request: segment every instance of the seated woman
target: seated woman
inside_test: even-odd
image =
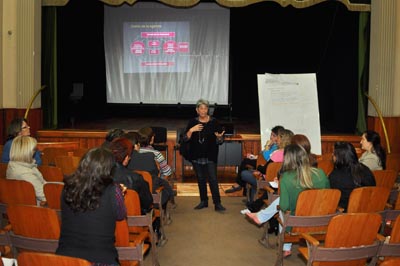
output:
[[[283,158],[284,148],[289,144],[290,144],[292,136],[293,136],[293,132],[287,129],[282,129],[284,130],[281,130],[277,138],[278,149],[276,150],[270,155],[270,159],[267,163],[271,161],[274,162],[283,162]],[[258,173],[253,170],[244,170],[241,175],[243,182],[249,183],[251,185],[251,189],[249,197],[250,200],[249,205],[252,201],[256,192],[257,188],[257,180],[255,176],[254,177],[254,173]]]
[[[379,134],[375,131],[367,130],[362,135],[360,143],[361,147],[365,151],[360,158],[359,162],[367,166],[371,171],[378,170],[386,169],[386,153],[382,146],[381,146]]]
[[[133,150],[132,143],[126,138],[116,138],[110,143],[109,148],[113,154],[116,161],[116,164],[112,174],[115,183],[122,184],[129,189],[133,189],[137,192],[139,196],[142,214],[148,213],[152,208],[153,198],[148,184],[141,175],[134,172],[126,168],[131,158],[132,148]]]
[[[358,161],[356,152],[354,147],[351,143],[345,142],[337,142],[334,146],[333,158],[334,164],[334,170],[330,173],[329,178],[331,188],[335,188],[341,190],[341,197],[339,201],[339,207],[343,208],[346,212],[347,208],[349,199],[351,193],[354,188],[366,186],[375,186],[376,184],[374,176],[370,169],[366,166]]]
[[[105,137],[105,141],[102,143],[101,147],[105,148],[109,148],[110,145],[113,140],[117,138],[122,137],[125,133],[126,132],[122,129],[118,128],[114,128],[114,129],[109,130]]]
[[[171,208],[176,208],[174,193],[172,188],[168,181],[168,180],[158,177],[159,171],[156,162],[154,153],[150,151],[140,152],[142,151],[140,143],[140,135],[135,132],[129,132],[124,136],[132,142],[133,148],[131,155],[131,159],[126,167],[130,170],[141,170],[149,172],[152,176],[153,183],[152,192],[156,191],[160,187],[164,187],[161,200],[163,209],[165,209],[168,202],[172,203],[171,204]]]
[[[9,179],[21,180],[26,181],[32,184],[34,188],[38,205],[42,206],[46,206],[46,199],[44,194],[43,187],[46,182],[37,167],[37,165],[35,162],[34,156],[36,149],[37,142],[34,138],[27,136],[18,136],[13,139],[11,146],[10,155],[10,160],[7,167],[6,178]]]
[[[290,144],[284,148],[284,159],[281,172],[282,174],[280,181],[280,198],[276,200],[265,209],[257,213],[246,213],[246,216],[259,225],[269,220],[277,211],[277,205],[280,205],[281,214],[289,211],[293,214],[295,213],[298,196],[302,190],[311,189],[329,188],[329,182],[325,174],[321,169],[313,168],[310,164],[309,155],[302,146]],[[291,243],[285,243],[283,247],[284,252],[284,256],[289,256],[291,253]]]
[[[91,262],[95,265],[119,265],[118,254],[114,244],[115,240],[116,220],[123,220],[126,216],[126,208],[124,203],[123,188],[119,185],[114,183],[112,177],[111,172],[115,164],[114,156],[108,149],[102,148],[95,148],[88,151],[82,158],[76,171],[71,175],[64,179],[65,185],[62,194],[61,209],[62,215],[61,230],[58,247],[55,254],[61,255],[82,258]]]
[[[23,118],[14,118],[7,129],[8,135],[6,143],[4,144],[1,162],[6,163],[10,162],[10,151],[12,143],[14,138],[18,136],[30,136],[30,127],[27,123],[27,120]],[[41,156],[41,152],[37,150],[36,150],[34,154],[35,163],[38,165],[42,164]]]
[[[231,186],[233,187],[226,190],[225,189],[225,193],[232,193],[240,190],[244,187],[246,183],[242,180],[241,175],[242,171],[249,170],[249,165],[253,170],[257,167],[256,163],[258,158],[258,155],[255,156],[249,153],[246,158],[242,160],[242,161],[239,167],[237,176],[235,180],[237,184],[236,186]],[[270,138],[267,142],[264,148],[260,154],[262,155],[266,162],[268,162],[272,153],[278,149],[278,145],[277,141],[280,130],[281,132],[284,128],[278,125],[272,128],[271,131]],[[244,190],[244,194],[245,192],[247,190]]]

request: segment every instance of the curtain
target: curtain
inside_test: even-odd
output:
[[[42,40],[42,82],[46,87],[42,93],[43,122],[44,128],[57,128],[58,121],[57,110],[57,12],[56,7],[44,7],[42,14],[42,25],[43,29]]]
[[[366,109],[365,107],[367,103],[365,94],[368,90],[369,68],[369,32],[370,12],[361,12],[359,18],[359,36],[358,63],[358,114],[356,128],[357,133],[360,134],[367,129],[366,118]]]

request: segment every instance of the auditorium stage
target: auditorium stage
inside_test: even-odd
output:
[[[159,126],[166,127],[168,131],[175,131],[181,128],[185,128],[189,118],[174,118],[152,117],[114,117],[112,118],[84,120],[78,120],[72,121],[60,129],[89,130],[108,130],[114,128],[120,128],[128,130],[137,130],[143,127],[150,126]],[[258,117],[254,119],[232,118],[217,118],[220,123],[232,123],[236,134],[260,134],[260,126]]]

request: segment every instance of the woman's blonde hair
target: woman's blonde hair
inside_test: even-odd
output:
[[[280,139],[279,149],[283,149],[284,148],[291,143],[291,139],[293,136],[294,135],[292,131],[287,129],[283,129],[283,130],[279,132],[279,136],[281,140]]]
[[[13,139],[10,152],[10,161],[15,161],[29,163],[34,163],[35,161],[33,157],[36,150],[37,144],[37,140],[29,136],[18,136]]]
[[[316,169],[311,167],[308,154],[306,150],[302,146],[294,144],[290,144],[285,147],[284,154],[284,159],[282,168],[283,172],[288,171],[296,171],[297,175],[297,180],[301,188],[313,188],[312,177],[312,173],[317,173]]]
[[[209,107],[209,101],[208,101],[204,99],[199,99],[196,103],[196,108],[198,108],[201,106],[199,105],[204,105],[208,107]]]

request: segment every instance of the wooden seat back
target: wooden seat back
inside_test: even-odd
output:
[[[42,164],[44,165],[48,165],[55,166],[56,164],[55,160],[56,156],[67,156],[68,154],[68,150],[62,147],[45,147],[42,151]]]
[[[334,168],[334,165],[332,159],[322,159],[324,160],[319,160],[317,166],[318,168],[322,169],[327,176],[331,173]]]
[[[379,266],[396,266],[400,265],[400,258],[396,258],[398,259],[392,259],[386,260],[379,264]]]
[[[298,216],[323,216],[333,214],[337,211],[338,205],[340,198],[341,194],[340,190],[336,189],[313,189],[309,190],[306,190],[300,193],[297,201],[295,215]],[[326,226],[322,227],[293,227],[291,231],[292,234],[298,234],[302,232],[326,232]]]
[[[47,202],[48,207],[57,210],[61,210],[61,197],[64,186],[64,183],[56,182],[49,182],[44,185],[44,192]]]
[[[141,215],[141,210],[140,199],[138,194],[135,190],[127,189],[124,200],[127,211],[128,221],[129,241],[136,243],[146,241],[151,243],[151,253],[153,265],[158,265],[158,255],[156,241],[157,238],[152,226],[152,224],[154,221],[154,217],[152,217],[151,212],[145,215]],[[145,246],[142,248],[146,249],[149,247]],[[131,225],[132,222],[135,225]]]
[[[373,173],[375,178],[376,184],[376,186],[383,187],[385,187],[391,190],[393,189],[396,181],[397,175],[395,171],[393,170],[374,170]]]
[[[268,181],[272,181],[277,177],[278,173],[282,166],[282,162],[270,162],[267,167],[265,176],[265,180]]]
[[[144,259],[144,242],[136,243],[130,242],[129,237],[129,232],[128,225],[126,219],[116,222],[115,237],[115,245],[117,249],[120,262],[121,266],[126,266],[137,265],[137,261],[141,266]],[[146,250],[148,250],[148,246],[147,244]]]
[[[27,181],[6,179],[0,178],[0,202],[4,204],[20,204],[35,205],[37,204],[35,191],[33,185]]]
[[[385,207],[389,197],[390,191],[387,187],[380,187],[376,186],[376,187],[371,186],[369,187],[363,187],[357,188],[352,191],[350,195],[347,211],[349,213],[361,213],[361,212],[365,213],[378,212],[383,211]]]
[[[84,154],[86,154],[89,149],[85,148],[78,148],[73,150],[72,151],[72,155],[78,157],[82,158]]]
[[[384,241],[379,252],[380,253],[376,255],[381,258],[385,261],[393,259],[400,259],[400,216],[397,216],[397,217],[392,224],[393,226],[390,233],[390,237],[389,241]]]
[[[284,220],[282,224],[282,229],[278,236],[278,245],[279,243],[277,260],[275,265],[283,265],[283,243],[290,243],[299,242],[302,234],[309,233],[321,240],[325,239],[326,230],[328,223],[337,213],[337,209],[341,193],[339,189],[312,189],[303,191],[300,193],[297,201],[295,215],[291,215],[290,213],[284,215]],[[289,227],[293,227],[290,232],[285,232]]]
[[[319,247],[319,242],[309,235],[303,234],[308,243],[308,248],[299,248],[300,253],[308,260],[307,265],[332,266],[358,266],[365,265],[368,258],[372,258],[371,265],[375,265],[378,252],[380,247],[380,243],[377,239],[377,237],[381,222],[381,215],[374,213],[348,213],[335,216],[330,221],[327,228],[325,241],[323,247]]]
[[[41,173],[44,179],[48,182],[63,182],[64,176],[64,175],[61,168],[56,166],[44,165],[40,165],[42,166],[38,166],[38,169]]]
[[[60,155],[55,157],[55,165],[61,169],[64,175],[70,175],[76,170],[78,166],[80,161],[80,157],[75,156],[61,155]]]
[[[6,178],[6,174],[8,165],[8,163],[4,163],[0,162],[0,178]]]
[[[7,209],[7,212],[12,229],[14,234],[26,237],[42,239],[59,239],[60,233],[60,224],[58,216],[55,210],[48,208],[41,207],[29,205],[10,204]]]
[[[400,168],[400,153],[390,153],[392,154],[387,154],[386,163],[386,169],[391,170],[393,170],[397,173],[395,174],[399,174]]]
[[[69,266],[89,266],[93,264],[88,261],[80,258],[65,256],[58,255],[54,254],[37,252],[30,252],[26,251],[22,252],[18,255],[18,266],[41,266],[46,265]]]

